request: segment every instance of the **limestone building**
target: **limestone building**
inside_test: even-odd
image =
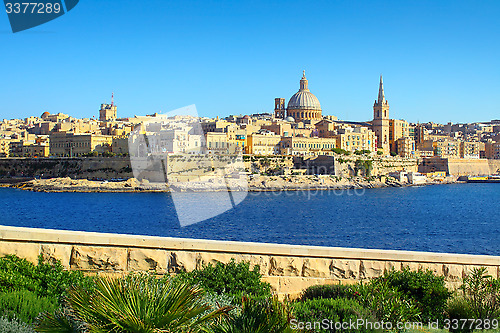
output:
[[[337,141],[336,148],[338,148],[351,152],[367,150],[373,152],[377,150],[376,141],[376,136],[374,132],[368,128],[359,126],[360,127],[344,127],[338,129],[338,133],[335,137]]]
[[[281,155],[309,156],[313,155],[333,155],[333,149],[336,148],[337,140],[336,138],[303,137],[297,136],[291,137],[283,137],[281,141]]]
[[[384,154],[387,155],[390,153],[389,127],[389,105],[387,100],[385,99],[383,83],[383,79],[380,75],[380,80],[378,98],[375,102],[373,108],[374,112],[374,116],[372,124],[373,130],[377,137],[377,144],[378,148],[382,149]]]
[[[101,104],[101,107],[99,113],[99,121],[115,121],[117,118],[117,108],[114,104],[113,98],[113,94],[112,97],[111,104]]]
[[[274,114],[275,118],[283,119],[291,117],[297,122],[300,122],[310,120],[314,120],[318,121],[322,119],[322,112],[320,103],[316,96],[310,92],[308,85],[308,81],[305,75],[305,70],[300,81],[300,87],[298,92],[291,97],[285,110],[285,99],[281,98],[275,98],[275,107]]]
[[[111,151],[111,147],[113,142],[113,136],[90,134],[76,134],[72,133],[58,132],[50,135],[50,155],[55,156],[66,156],[70,157],[79,156],[93,152],[102,153]]]

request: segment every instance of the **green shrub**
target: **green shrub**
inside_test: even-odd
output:
[[[87,288],[92,288],[92,278],[83,276],[83,273],[76,271],[66,271],[59,261],[52,264],[47,263],[43,263],[40,256],[38,265],[12,255],[4,257],[0,258],[0,292],[19,290],[28,290],[40,297],[45,297],[57,299],[62,295],[64,295],[67,289],[71,286],[79,286]]]
[[[420,312],[415,302],[383,279],[372,279],[369,283],[356,285],[356,298],[360,304],[371,310],[378,320],[382,320],[385,322],[391,322],[395,326],[397,322],[403,322],[420,321]]]
[[[351,299],[356,296],[354,296],[354,291],[351,287],[347,285],[337,284],[331,284],[327,285],[317,285],[309,287],[305,290],[301,296],[301,300],[304,301],[310,299],[320,299],[329,298],[333,299],[342,298]]]
[[[0,292],[0,316],[10,319],[17,319],[25,323],[32,323],[42,312],[49,311],[54,311],[57,307],[57,300],[52,298],[42,297],[37,296],[35,293],[25,290],[20,291]]]
[[[65,312],[47,313],[37,324],[37,332],[80,332],[83,322],[88,332],[114,332],[127,333],[150,332],[196,332],[204,324],[228,312],[231,308],[220,308],[201,317],[210,308],[203,300],[204,292],[198,287],[176,282],[169,278],[159,279],[147,274],[134,274],[121,278],[99,277],[95,279],[95,288],[89,291],[80,287],[71,287],[67,298],[69,311]]]
[[[219,262],[215,265],[209,264],[201,269],[188,272],[180,273],[178,278],[182,281],[194,285],[198,285],[208,292],[220,294],[226,294],[234,297],[236,301],[239,301],[243,295],[253,296],[259,298],[271,297],[271,288],[269,284],[261,281],[261,275],[259,271],[259,266],[255,265],[251,271],[249,262],[244,262],[236,263],[233,259],[229,263],[225,264]]]
[[[291,327],[298,326],[297,328],[303,329],[307,332],[335,332],[339,331],[346,332],[375,332],[369,324],[353,329],[341,330],[335,328],[335,323],[342,323],[357,322],[357,320],[362,320],[366,323],[374,323],[375,319],[372,313],[355,300],[337,298],[339,299],[312,299],[301,302],[293,303],[293,313],[296,319],[291,322]],[[306,324],[302,327],[297,323],[303,323]],[[323,321],[327,319],[328,322]]]
[[[337,154],[346,155],[346,156],[351,154],[351,152],[345,150],[340,148],[333,148],[332,151]]]
[[[480,268],[475,268],[463,279],[463,283],[460,288],[463,293],[464,297],[470,308],[473,318],[480,319],[492,319],[500,317],[500,281],[492,278],[492,276],[486,274],[486,270],[485,266]]]
[[[435,275],[432,271],[419,269],[418,271],[411,271],[407,266],[400,271],[393,270],[385,272],[379,279],[385,279],[389,285],[396,288],[410,298],[415,301],[421,313],[421,318],[423,322],[433,321],[437,320],[442,321],[444,318],[444,312],[447,301],[451,294],[445,285],[444,277]]]
[[[34,329],[30,326],[24,323],[9,319],[4,317],[0,317],[0,332],[5,333],[35,333]]]
[[[260,300],[245,297],[242,301],[241,310],[235,313],[230,313],[230,316],[221,317],[203,330],[203,332],[210,333],[291,333],[297,331],[291,328],[289,324],[290,320],[290,311],[287,303],[281,303],[275,297]]]
[[[448,300],[446,309],[445,313],[447,318],[451,320],[458,319],[456,320],[464,319],[475,318],[468,303],[466,299],[461,296],[457,296]],[[470,327],[466,327],[463,329],[454,329],[450,326],[450,332],[459,332],[463,333],[472,332],[472,328],[471,330]]]

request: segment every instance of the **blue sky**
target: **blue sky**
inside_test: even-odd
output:
[[[21,118],[46,112],[64,112],[76,117],[97,116],[100,103],[109,102],[113,91],[120,116],[142,115],[160,111],[164,112],[195,103],[199,114],[205,116],[272,112],[275,97],[290,98],[298,89],[302,70],[306,70],[310,90],[320,99],[324,114],[336,115],[341,119],[362,121],[371,119],[373,102],[377,96],[379,75],[384,74],[385,92],[391,107],[390,117],[416,122],[474,122],[500,118],[500,1],[269,1],[179,1],[81,0],[78,6],[64,16],[34,29],[12,34],[6,13],[0,14],[0,33],[2,73],[0,84],[0,118]]]

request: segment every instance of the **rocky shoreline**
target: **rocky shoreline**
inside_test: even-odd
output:
[[[370,178],[358,177],[344,178],[326,175],[265,176],[251,175],[247,181],[221,180],[217,182],[197,182],[193,181],[182,183],[183,182],[168,185],[161,183],[151,183],[146,180],[142,181],[132,178],[125,181],[98,181],[82,179],[61,178],[41,179],[35,179],[23,182],[2,184],[1,186],[37,192],[144,192],[148,193],[155,192],[167,192],[171,191],[182,192],[226,191],[229,187],[232,191],[248,191],[252,192],[267,191],[296,191],[319,190],[334,190],[357,189],[414,186],[414,185],[400,182],[393,178],[389,177]],[[444,181],[430,181],[421,185],[445,184],[456,183],[454,179],[448,178]]]

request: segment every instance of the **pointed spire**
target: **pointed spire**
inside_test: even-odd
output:
[[[378,95],[378,104],[384,104],[386,102],[384,92],[383,82],[383,78],[381,74],[380,76],[379,92]]]
[[[308,86],[308,81],[305,75],[305,70],[303,70],[303,76],[300,81],[300,90],[298,91],[309,91]]]

